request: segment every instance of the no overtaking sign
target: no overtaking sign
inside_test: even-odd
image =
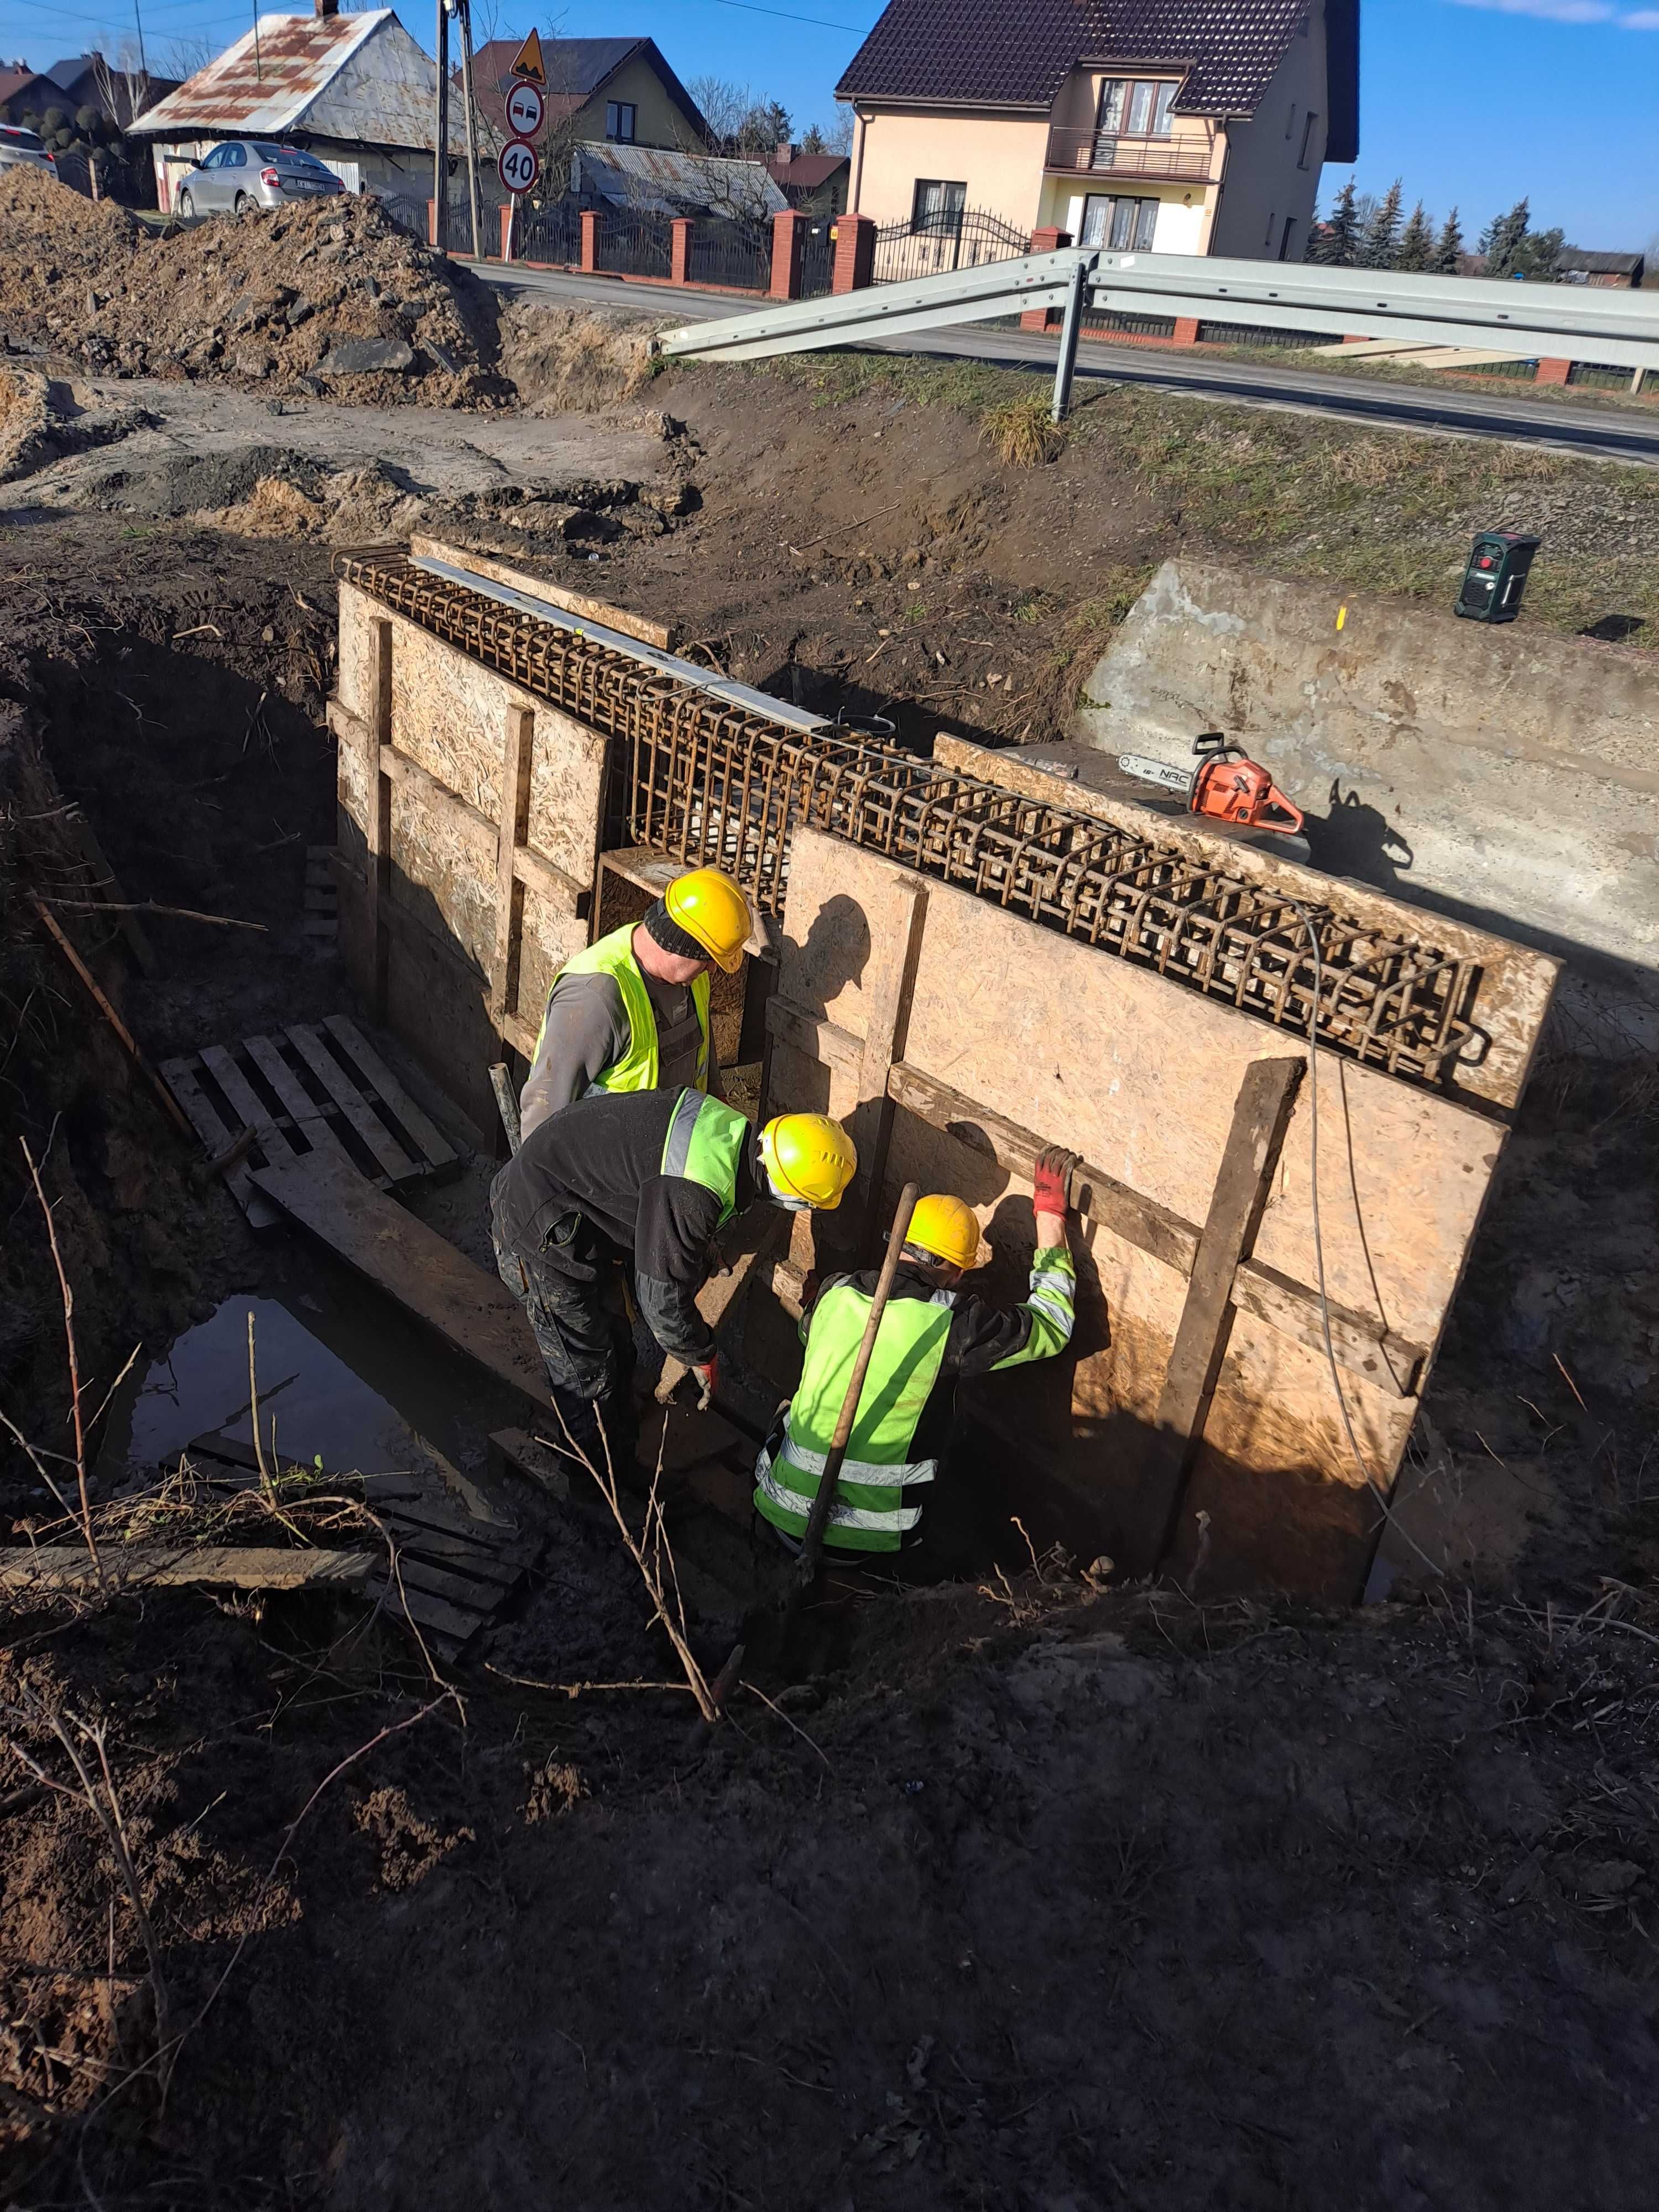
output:
[[[533,139],[541,129],[544,114],[544,106],[541,92],[532,84],[520,81],[514,85],[506,100],[506,117],[512,136],[520,139]]]

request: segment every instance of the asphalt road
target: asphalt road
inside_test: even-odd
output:
[[[1079,380],[1116,381],[1255,407],[1285,410],[1433,434],[1484,436],[1644,465],[1659,465],[1659,416],[1652,419],[1616,409],[1364,380],[1353,374],[1110,346],[1091,340],[1080,347]],[[757,312],[769,302],[580,274],[486,263],[471,264],[486,281],[512,289],[569,301],[589,300],[687,323]],[[1057,353],[1054,339],[1018,331],[969,325],[880,342],[881,349],[981,360],[1011,368],[1050,368]]]

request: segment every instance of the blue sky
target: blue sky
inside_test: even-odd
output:
[[[1600,248],[1644,247],[1659,234],[1659,0],[1363,0],[1362,157],[1354,173],[1362,189],[1381,190],[1401,174],[1408,204],[1420,195],[1437,217],[1455,200],[1471,240],[1492,214],[1528,192],[1540,225],[1561,224],[1575,243]],[[713,72],[782,100],[800,130],[834,115],[833,83],[878,11],[878,0],[776,0],[776,11],[718,0],[574,0],[556,17],[511,0],[473,0],[478,33],[513,34],[536,22],[568,35],[635,33],[653,36],[684,79]],[[0,59],[22,55],[38,67],[79,45],[113,47],[131,33],[131,10],[92,0],[0,0]],[[204,35],[222,46],[248,22],[248,11],[216,0],[138,0],[154,67],[179,35]],[[403,8],[407,26],[429,45],[430,6]],[[1326,198],[1346,173],[1327,171]]]

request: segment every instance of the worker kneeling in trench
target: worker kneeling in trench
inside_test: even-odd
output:
[[[703,867],[678,877],[639,924],[624,924],[565,963],[553,981],[520,1101],[521,1138],[527,1139],[551,1115],[593,1093],[693,1088],[720,1097],[719,1074],[710,1038],[710,969],[737,972],[753,925],[749,902],[737,881],[719,869]]]
[[[631,1466],[637,1431],[630,1386],[635,1358],[632,1334],[623,1315],[608,1310],[605,1296],[611,1265],[620,1260],[633,1277],[641,1316],[665,1352],[698,1373],[706,1401],[715,1388],[715,1345],[695,1300],[710,1271],[710,1243],[724,1224],[759,1198],[792,1211],[835,1208],[857,1168],[854,1145],[838,1122],[815,1113],[783,1114],[757,1130],[738,1110],[696,1089],[619,1091],[581,1099],[541,1121],[496,1176],[491,1190],[492,1233],[499,1273],[524,1305],[542,1352],[554,1400],[574,1446],[604,1471],[606,1452],[619,1474]]]
[[[910,1493],[934,1480],[957,1382],[1054,1357],[1067,1346],[1073,1328],[1075,1273],[1066,1228],[1067,1178],[1074,1155],[1050,1147],[1037,1160],[1032,1195],[1037,1236],[1026,1301],[1009,1310],[995,1310],[957,1287],[976,1262],[980,1239],[977,1218],[963,1200],[945,1194],[924,1196],[915,1205],[863,1383],[823,1539],[826,1547],[850,1554],[892,1553],[915,1538],[922,1512]],[[791,1551],[799,1550],[872,1310],[879,1270],[830,1277],[810,1302],[800,1327],[805,1347],[802,1380],[757,1461],[755,1507]]]

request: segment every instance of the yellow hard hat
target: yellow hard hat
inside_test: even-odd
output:
[[[965,1270],[974,1267],[980,1243],[980,1226],[972,1209],[955,1195],[937,1194],[922,1196],[915,1205],[906,1235],[905,1242]]]
[[[793,1113],[773,1118],[760,1132],[761,1158],[778,1198],[818,1210],[834,1210],[856,1170],[858,1156],[853,1140],[837,1121],[817,1113]]]
[[[669,917],[702,947],[722,970],[730,973],[738,970],[752,925],[749,904],[741,886],[726,872],[710,867],[695,870],[679,877],[668,888],[664,899]]]

